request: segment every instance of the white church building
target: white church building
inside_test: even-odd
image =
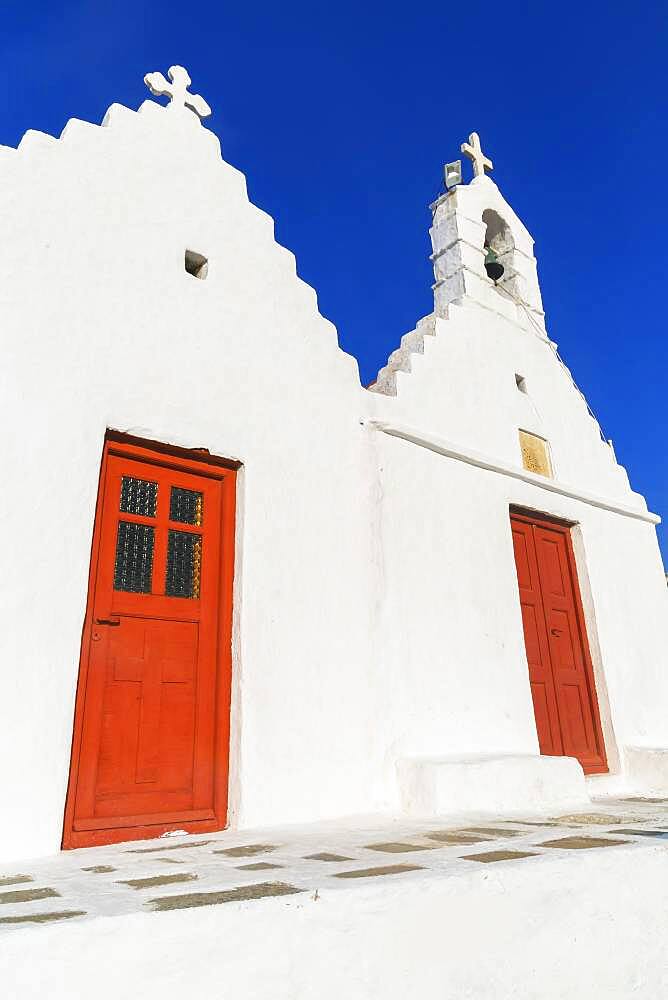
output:
[[[59,138],[28,130],[17,148],[0,147],[2,406],[3,629],[0,746],[0,877],[36,880],[28,859],[43,858],[91,872],[99,855],[110,868],[145,841],[247,844],[251,830],[338,828],[352,816],[423,832],[445,817],[533,821],[609,808],[622,814],[668,797],[668,596],[653,514],[627,477],[556,347],[571,335],[545,323],[532,237],[494,183],[476,133],[461,147],[475,174],[468,184],[456,176],[432,207],[433,312],[405,334],[371,386],[361,386],[356,360],[339,349],[335,327],[318,312],[316,292],[299,278],[293,254],[275,242],[273,220],[248,200],[244,175],[221,158],[219,139],[200,122],[210,110],[179,66],[150,76],[147,84],[170,103],[148,100],[136,112],[114,103],[99,126],[71,119]],[[559,879],[572,890],[593,871],[610,906],[636,853],[636,894],[624,906],[656,907],[666,855],[658,837],[610,851],[560,855]],[[435,984],[419,977],[410,988],[385,954],[393,978],[375,988],[343,982],[234,993],[238,997],[410,997]],[[69,939],[97,961],[78,907],[70,921],[30,933],[54,936],[45,969]],[[512,880],[526,910],[539,905],[521,880],[533,861],[474,869]],[[583,926],[595,963],[616,962],[597,915]],[[244,951],[226,907],[197,912],[199,939],[218,933],[211,914],[222,913],[235,950]],[[652,935],[634,935],[623,931],[653,971],[645,997],[660,995]],[[436,890],[420,870],[420,903],[440,922]],[[32,953],[13,925],[9,952],[19,963]],[[20,924],[22,883],[7,889],[12,919]],[[166,948],[188,933],[163,915]],[[489,975],[489,996],[510,996],[508,984]],[[517,996],[570,997],[553,985]],[[64,975],[48,996],[75,996]],[[279,920],[280,898],[256,903]],[[443,997],[488,996],[454,989]],[[468,893],[486,889],[470,875]],[[401,919],[422,919],[408,904]]]

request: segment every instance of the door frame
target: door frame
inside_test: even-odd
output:
[[[195,833],[210,832],[226,828],[228,817],[231,694],[232,684],[232,635],[236,521],[236,475],[241,463],[213,456],[205,449],[186,449],[107,430],[104,441],[95,509],[85,615],[83,625],[78,676],[75,700],[69,774],[65,805],[61,848],[66,849],[156,837],[175,828]],[[166,822],[156,824],[78,832],[74,830],[75,807],[80,760],[93,619],[94,602],[102,537],[103,503],[108,461],[111,456],[141,460],[145,463],[168,467],[219,480],[222,485],[222,516],[219,561],[220,583],[216,670],[216,681],[213,818],[174,823]]]
[[[582,600],[577,560],[573,544],[572,529],[577,527],[577,523],[549,513],[516,506],[511,504],[509,510],[510,523],[514,519],[530,524],[541,523],[560,533],[565,538],[565,542],[574,601],[575,614],[583,655],[585,675],[592,714],[592,720],[596,739],[600,747],[601,755],[601,762],[587,767],[585,775],[605,774],[609,773],[608,753],[600,713],[600,697],[597,689],[594,666],[592,661],[586,617]],[[514,577],[517,583],[517,570]]]

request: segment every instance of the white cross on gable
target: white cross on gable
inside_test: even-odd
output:
[[[469,142],[461,144],[461,152],[472,161],[473,167],[474,177],[485,176],[485,169],[492,170],[494,165],[491,160],[483,154],[481,147],[479,135],[474,132],[469,135]]]
[[[169,83],[160,72],[149,73],[145,75],[144,80],[153,95],[160,96],[167,96],[171,99],[169,107],[186,107],[193,111],[201,118],[211,115],[211,109],[206,101],[201,96],[188,93],[188,88],[191,83],[191,79],[187,71],[184,67],[176,65],[168,69]]]

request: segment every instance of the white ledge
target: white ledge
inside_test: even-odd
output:
[[[444,456],[470,465],[525,482],[546,491],[559,494],[588,504],[592,506],[656,525],[662,520],[658,515],[588,493],[528,471],[520,467],[507,464],[475,451],[464,451],[452,443],[434,436],[428,436],[408,426],[375,420],[366,420],[365,425],[393,437],[397,437]]]

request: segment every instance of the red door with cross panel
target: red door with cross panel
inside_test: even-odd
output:
[[[606,772],[607,767],[592,666],[587,639],[569,527],[546,519],[513,513],[511,520],[526,649],[539,744],[542,754],[572,756],[578,758],[586,774]]]
[[[170,829],[209,831],[226,826],[229,729],[230,637],[233,563],[235,471],[192,453],[156,450],[120,440],[107,442],[104,454],[94,536],[88,606],[84,631],[63,847],[74,847],[156,836]]]

